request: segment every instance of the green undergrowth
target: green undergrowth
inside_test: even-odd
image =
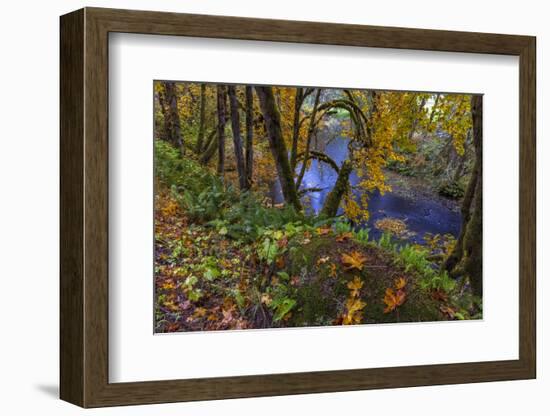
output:
[[[155,141],[155,170],[157,180],[157,205],[155,221],[156,330],[160,332],[327,325],[346,323],[384,323],[478,318],[482,315],[480,302],[470,296],[464,296],[464,287],[439,270],[438,263],[431,259],[433,252],[425,246],[407,244],[386,232],[377,241],[370,236],[368,228],[357,228],[343,218],[322,218],[297,212],[291,207],[280,208],[266,205],[262,198],[253,192],[239,193],[230,183],[225,183],[206,167],[189,158],[181,158],[173,147],[163,141]],[[389,307],[388,290],[403,296],[393,308]],[[349,256],[356,260],[350,263]]]

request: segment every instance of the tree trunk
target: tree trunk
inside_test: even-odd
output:
[[[282,134],[280,116],[276,106],[274,95],[271,87],[264,87],[256,86],[255,88],[263,115],[271,152],[274,159],[282,191],[285,201],[299,211],[302,207],[298,195],[294,181],[293,175],[288,158],[288,154]]]
[[[245,154],[246,168],[247,190],[252,186],[253,168],[253,136],[254,132],[253,123],[253,92],[251,86],[245,86],[245,108],[246,122],[245,120],[246,128],[246,147]]]
[[[247,190],[247,182],[245,165],[242,142],[240,131],[240,124],[239,107],[236,93],[235,86],[231,85],[228,88],[228,92],[230,104],[231,120],[235,157],[237,168],[240,190]]]
[[[412,123],[411,124],[411,128],[408,135],[408,142],[410,143],[412,139],[418,125],[419,119],[422,115],[422,111],[424,107],[426,102],[426,98],[422,98],[420,105],[415,110],[416,115]]]
[[[168,130],[169,134],[169,140],[175,147],[179,149],[182,156],[186,153],[183,144],[183,139],[181,133],[181,128],[177,100],[176,86],[174,82],[165,82],[164,84],[165,88],[168,113],[169,126]]]
[[[320,214],[326,217],[336,217],[340,203],[343,197],[349,189],[349,177],[352,171],[352,163],[347,159],[342,165],[339,171],[338,177],[334,186],[327,196]]]
[[[298,152],[298,147],[300,124],[300,112],[303,100],[303,88],[296,88],[294,107],[293,129],[292,144],[290,161],[291,169],[294,172],[296,168]]]
[[[206,88],[206,84],[202,83],[200,93],[200,109],[199,122],[199,126],[196,144],[196,153],[198,154],[202,153],[203,149],[204,142],[205,124],[205,114],[206,94],[205,92]]]
[[[169,116],[169,112],[166,105],[165,94],[165,87],[163,84],[163,88],[158,92],[158,98],[159,104],[163,117],[163,122],[162,139],[166,141],[170,141],[170,133]]]
[[[437,94],[433,105],[430,114],[429,123],[429,127],[432,124],[440,97],[440,94]]]
[[[471,109],[473,125],[473,140],[475,151],[475,162],[473,172],[465,194],[461,212],[463,221],[460,234],[453,251],[441,267],[453,276],[467,275],[473,292],[476,296],[482,296],[482,97],[478,95],[472,96]]]
[[[319,105],[320,97],[322,90],[318,88],[315,98],[314,104],[310,118],[310,121],[306,141],[306,148],[304,153],[304,157],[300,172],[296,182],[296,189],[300,188],[306,170],[307,162],[309,159],[309,155],[313,133],[316,127],[316,118],[317,112]]]
[[[225,133],[226,111],[226,97],[225,86],[221,85],[217,85],[217,113],[218,123],[217,127],[218,157],[217,174],[223,179],[225,167]]]
[[[200,156],[199,160],[202,165],[207,165],[216,153],[218,149],[217,132],[218,132],[217,125],[210,133],[207,138],[206,142],[204,146],[204,150]]]

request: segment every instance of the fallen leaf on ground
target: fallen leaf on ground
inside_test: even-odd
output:
[[[347,286],[350,291],[350,296],[353,297],[357,297],[359,294],[360,290],[364,284],[358,276],[354,277],[353,281],[348,282]]]
[[[344,270],[348,271],[353,269],[362,270],[367,259],[368,258],[358,251],[354,251],[348,254],[344,253],[341,256],[341,261],[344,266]]]
[[[397,290],[395,293],[392,288],[387,288],[385,294],[383,301],[388,306],[384,309],[384,313],[388,313],[394,310],[405,302],[406,296],[405,292],[402,290]]]
[[[335,240],[338,242],[342,242],[352,238],[353,237],[353,233],[349,232],[345,232],[338,235]]]
[[[405,278],[401,277],[394,281],[395,287],[398,290],[403,289],[405,286],[407,282]]]

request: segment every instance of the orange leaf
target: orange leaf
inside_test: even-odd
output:
[[[440,289],[439,289],[431,291],[431,295],[432,299],[442,302],[447,302],[448,298],[448,296],[445,292]]]
[[[344,269],[348,271],[353,269],[362,270],[367,259],[368,258],[358,251],[354,251],[349,254],[345,253],[341,255],[341,259],[343,266],[344,264]]]
[[[407,282],[405,278],[401,277],[394,281],[395,287],[398,290],[400,290],[404,288]]]
[[[320,228],[317,228],[316,230],[319,236],[320,235],[326,235],[330,233],[331,232],[331,228],[329,227],[324,227]]]
[[[449,306],[441,305],[440,308],[439,308],[442,313],[446,315],[450,318],[453,319],[455,316],[456,311],[450,307]]]
[[[350,291],[350,296],[354,298],[358,296],[361,288],[362,288],[363,284],[364,284],[359,277],[355,276],[353,280],[353,281],[348,282],[347,286]]]
[[[342,242],[352,238],[353,237],[353,233],[349,232],[344,232],[336,237],[336,241],[338,242]]]
[[[384,313],[388,313],[394,310],[405,302],[406,296],[405,292],[402,290],[397,290],[395,293],[392,288],[387,288],[385,294],[383,301],[388,306],[384,309]]]
[[[344,325],[355,324],[360,323],[363,317],[362,313],[362,309],[364,309],[367,304],[359,299],[354,299],[352,298],[347,300],[346,304],[347,312],[343,317],[342,322]]]

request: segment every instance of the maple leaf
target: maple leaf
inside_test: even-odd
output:
[[[344,266],[344,270],[348,271],[353,269],[362,270],[367,259],[368,258],[358,251],[354,251],[349,254],[343,253],[341,256],[341,261]]]
[[[167,290],[171,290],[176,288],[176,284],[172,281],[170,280],[166,280],[168,281],[163,282],[161,286],[162,289]]]
[[[347,286],[350,291],[350,296],[354,298],[358,297],[360,290],[364,284],[359,277],[355,276],[353,280],[353,281],[348,282]]]
[[[353,237],[353,233],[349,232],[345,232],[343,233],[338,235],[335,240],[338,242],[342,242],[352,238]]]
[[[455,316],[456,311],[452,308],[448,306],[442,305],[439,308],[441,312],[449,317],[449,318],[453,319]]]
[[[323,235],[327,235],[332,231],[330,227],[319,227],[321,228],[317,228],[316,230],[318,234],[318,235],[322,236]]]
[[[345,325],[360,323],[362,319],[362,311],[366,306],[367,304],[359,299],[352,298],[347,300],[346,304],[347,312],[343,317],[342,322]]]
[[[405,302],[406,297],[406,293],[402,290],[397,290],[395,293],[392,288],[387,288],[385,294],[383,301],[388,306],[384,309],[384,313],[388,313],[394,310]]]
[[[221,322],[222,325],[229,324],[234,320],[233,315],[234,309],[235,311],[235,307],[234,305],[228,309],[222,309],[223,319]]]
[[[179,327],[179,324],[177,323],[168,323],[167,328],[166,326],[166,331],[169,332],[174,332],[178,331]]]
[[[439,289],[431,291],[431,295],[432,299],[437,300],[435,301],[445,302],[448,300],[448,296],[445,292],[440,289]]]
[[[395,279],[394,283],[396,290],[400,290],[404,288],[407,282],[405,278],[403,277],[399,277],[401,278]]]
[[[197,307],[194,312],[193,315],[194,318],[204,317],[206,315],[207,311],[205,308],[201,307]]]

